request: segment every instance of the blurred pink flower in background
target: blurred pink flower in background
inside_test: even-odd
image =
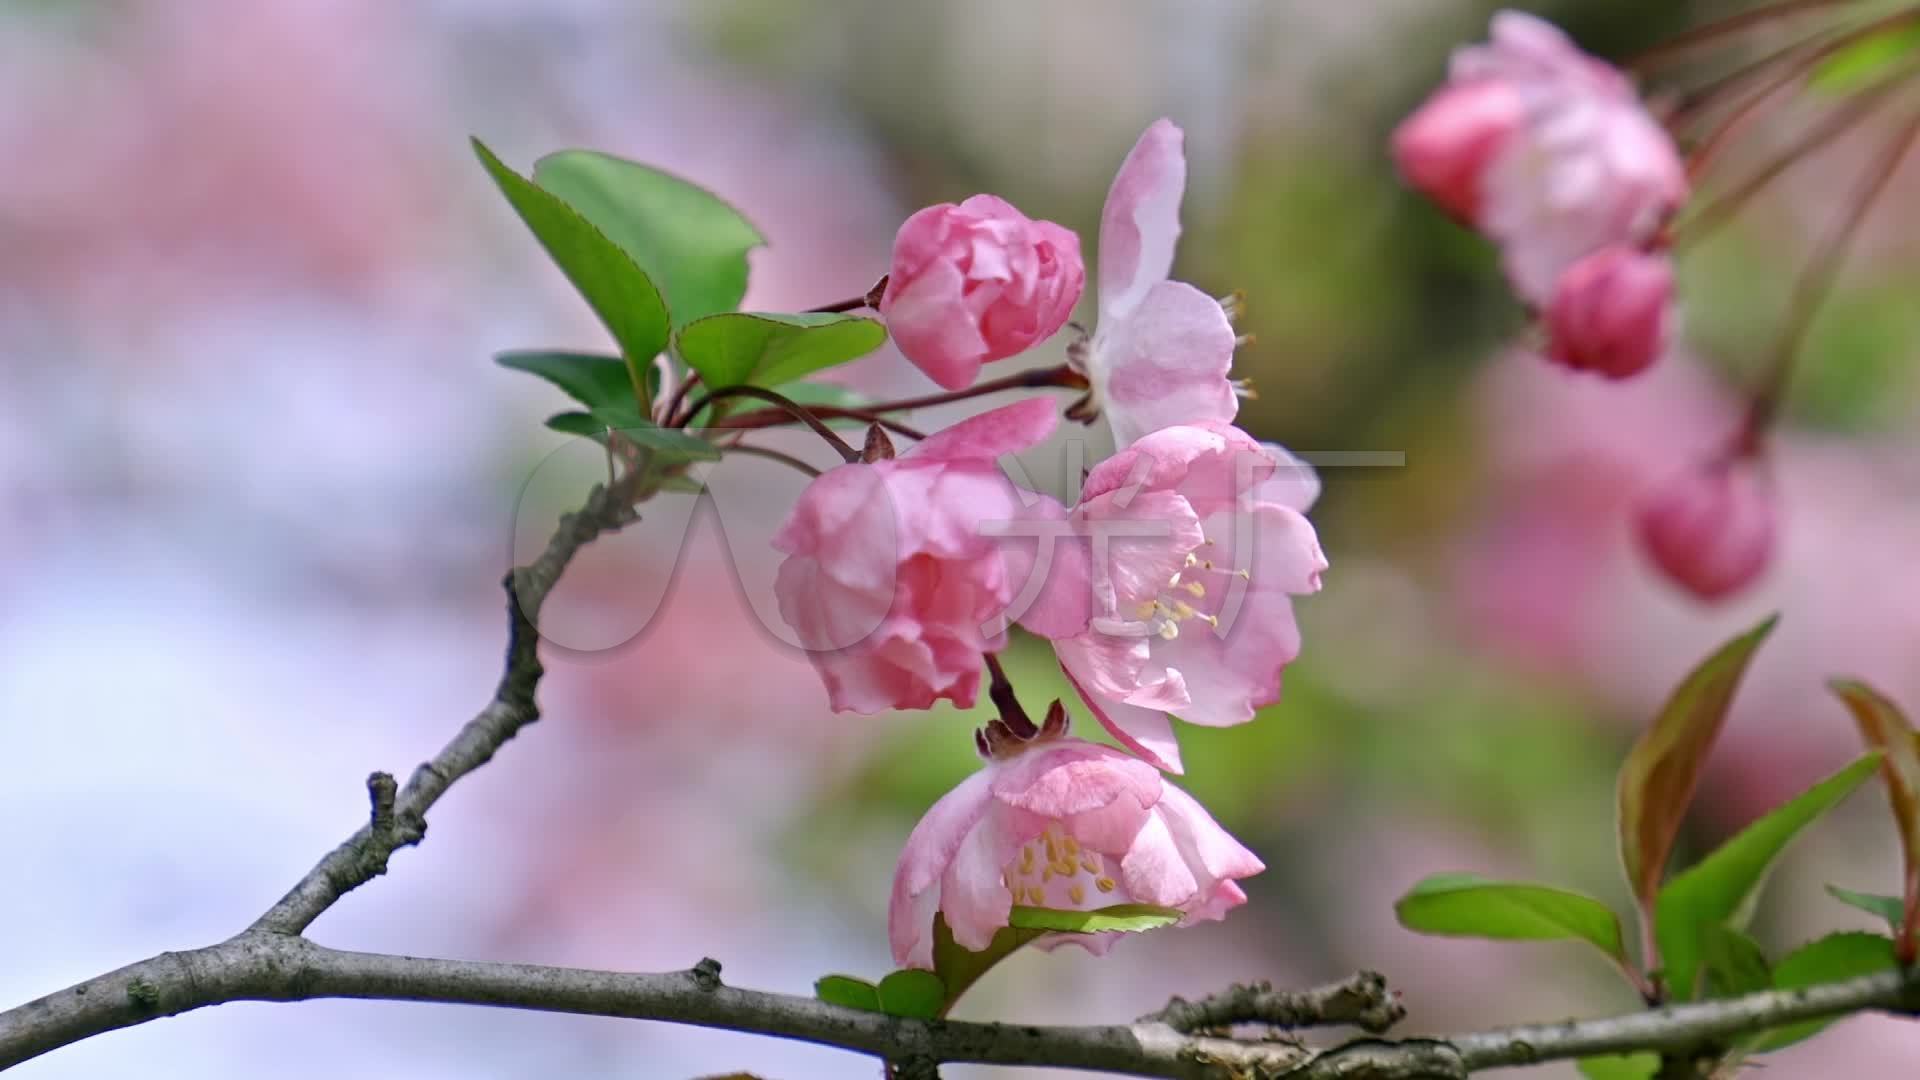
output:
[[[1066,322],[1084,287],[1085,274],[1077,235],[1053,222],[1031,220],[1007,202],[992,195],[976,195],[959,204],[929,206],[905,220],[895,240],[889,276],[879,308],[894,342],[905,356],[943,388],[956,391],[972,384],[982,364],[1014,356],[1052,336]]]
[[[1122,447],[1152,431],[1173,425],[1233,420],[1239,410],[1236,390],[1228,378],[1236,342],[1228,312],[1221,303],[1189,284],[1168,280],[1180,231],[1180,207],[1187,180],[1182,130],[1164,118],[1150,125],[1124,160],[1113,181],[1101,217],[1097,289],[1098,321],[1084,358],[1095,404],[1112,428],[1116,444]]]
[[[975,951],[986,947],[1017,904],[1087,911],[1124,902],[1179,908],[1187,921],[1219,919],[1247,898],[1235,881],[1265,869],[1258,858],[1222,829],[1195,800],[1163,780],[1153,766],[1109,747],[1066,738],[1036,740],[973,774],[935,804],[909,836],[895,878],[888,923],[896,963],[932,968],[934,913],[943,913],[957,944]]]
[[[1562,272],[1583,256],[1606,246],[1646,244],[1688,195],[1686,170],[1670,138],[1648,113],[1623,73],[1579,50],[1556,26],[1530,14],[1502,10],[1492,18],[1489,44],[1460,48],[1453,58],[1449,80],[1396,134],[1396,150],[1407,178],[1454,214],[1471,205],[1471,221],[1502,248],[1504,268],[1517,294],[1534,307],[1546,307]]]
[[[1670,335],[1673,271],[1671,257],[1616,245],[1600,249],[1579,259],[1560,275],[1545,314],[1549,358],[1574,369],[1617,379],[1637,375],[1653,364],[1666,350]]]
[[[1710,461],[1679,474],[1654,493],[1639,509],[1635,527],[1642,548],[1668,578],[1704,600],[1721,600],[1748,587],[1766,568],[1775,545],[1776,517],[1762,464],[1752,460]]]

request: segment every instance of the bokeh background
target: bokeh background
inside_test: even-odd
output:
[[[503,348],[602,345],[602,334],[475,166],[465,136],[479,133],[517,167],[552,149],[588,145],[676,170],[738,204],[764,231],[748,306],[800,308],[862,293],[883,268],[893,227],[917,206],[988,190],[1092,236],[1106,183],[1134,136],[1161,114],[1186,127],[1192,172],[1179,274],[1213,291],[1249,294],[1246,427],[1302,451],[1403,450],[1405,467],[1329,469],[1316,519],[1333,563],[1324,592],[1299,605],[1307,644],[1278,705],[1241,729],[1185,729],[1190,789],[1269,862],[1248,906],[1224,924],[1128,940],[1102,960],[1071,951],[1016,957],[970,994],[964,1016],[1110,1023],[1238,979],[1312,982],[1378,966],[1404,991],[1416,1032],[1630,1008],[1632,996],[1580,948],[1421,939],[1395,926],[1391,900],[1433,870],[1541,877],[1625,903],[1612,845],[1611,772],[1668,687],[1714,644],[1774,609],[1785,613],[1736,707],[1682,846],[1695,853],[1857,752],[1852,727],[1821,684],[1851,672],[1920,710],[1920,462],[1916,450],[1920,167],[1899,181],[1813,334],[1776,461],[1787,531],[1776,567],[1750,595],[1706,610],[1661,584],[1628,543],[1626,507],[1728,426],[1811,239],[1872,147],[1870,131],[1811,162],[1685,262],[1687,344],[1651,375],[1619,387],[1571,377],[1538,361],[1486,247],[1398,187],[1384,150],[1388,130],[1439,77],[1450,45],[1482,36],[1490,5],[1432,0],[837,0],[420,0],[0,0],[0,846],[0,1001],[10,1005],[151,952],[213,941],[247,922],[363,817],[366,772],[409,770],[491,693],[503,638],[499,573],[596,464],[538,424],[562,399],[488,359]],[[556,598],[544,720],[435,809],[431,839],[313,928],[324,943],[438,955],[659,970],[715,955],[736,983],[804,993],[820,973],[886,971],[885,899],[896,851],[921,810],[974,765],[963,716],[831,717],[810,668],[764,629],[767,531],[798,483],[770,467],[676,543],[692,501],[583,558]],[[822,1048],[671,1027],[423,1005],[227,1006],[89,1041],[20,1067],[20,1078],[683,1077],[745,1069],[776,1078],[872,1076],[872,1063]],[[1894,892],[1896,847],[1877,794],[1863,794],[1798,847],[1766,893],[1756,932],[1774,950],[1865,920],[1824,897],[1823,882]],[[1920,1027],[1864,1017],[1771,1062],[1767,1077],[1912,1076]],[[1539,8],[1611,56],[1728,9],[1724,3],[1567,2]],[[870,388],[911,391],[928,385],[890,353],[849,374]],[[1043,653],[1022,648],[1012,670],[1031,704],[1061,691]]]

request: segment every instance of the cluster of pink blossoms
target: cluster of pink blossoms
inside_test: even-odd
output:
[[[1518,297],[1545,315],[1551,357],[1572,367],[1620,379],[1641,372],[1661,355],[1668,339],[1673,277],[1661,230],[1688,195],[1687,172],[1669,135],[1647,112],[1624,74],[1581,51],[1557,28],[1532,15],[1503,10],[1492,18],[1490,43],[1462,48],[1453,57],[1449,80],[1394,133],[1395,157],[1410,183],[1500,246],[1506,274]]]
[[[1561,31],[1535,16],[1504,10],[1493,17],[1489,42],[1456,51],[1447,81],[1393,134],[1394,157],[1410,184],[1500,247],[1505,274],[1514,291],[1542,320],[1548,358],[1576,370],[1619,380],[1643,373],[1668,350],[1674,323],[1674,274],[1665,227],[1689,195],[1688,172],[1670,135],[1647,111],[1625,74],[1578,49]],[[1704,599],[1717,600],[1741,591],[1760,576],[1772,556],[1775,516],[1750,432],[1741,432],[1725,454],[1688,468],[1645,499],[1635,523],[1642,550],[1671,581]]]
[[[1306,515],[1319,486],[1305,465],[1237,429],[1238,389],[1229,376],[1236,340],[1228,307],[1189,284],[1170,280],[1186,173],[1181,130],[1163,119],[1148,128],[1118,171],[1101,218],[1095,331],[1069,349],[1086,397],[1075,417],[1105,416],[1119,450],[1090,471],[1074,506],[1013,484],[996,461],[1044,442],[1059,422],[1055,402],[1033,397],[971,417],[896,454],[874,453],[820,475],[803,493],[773,542],[786,556],[775,585],[781,611],[809,651],[835,709],[862,713],[976,703],[983,672],[1015,624],[1048,642],[1092,715],[1131,753],[1070,738],[1058,703],[1043,727],[1029,721],[995,674],[1000,717],[975,735],[988,766],[940,800],[912,833],[898,866],[889,931],[898,962],[931,967],[936,912],[964,948],[984,948],[1018,905],[1083,911],[1129,902],[1177,909],[1186,921],[1217,918],[1247,898],[1235,882],[1264,868],[1193,799],[1161,778],[1182,768],[1171,719],[1216,726],[1245,723],[1279,695],[1281,671],[1300,651],[1291,596],[1316,591],[1327,563]],[[905,356],[949,390],[970,386],[983,364],[1015,355],[1061,330],[1085,283],[1077,237],[986,195],[917,212],[900,229],[880,310]]]

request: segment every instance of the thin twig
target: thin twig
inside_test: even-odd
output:
[[[1768,371],[1749,409],[1740,440],[1743,449],[1751,449],[1774,418],[1787,389],[1796,357],[1814,318],[1831,291],[1839,269],[1861,225],[1920,134],[1920,111],[1916,111],[1876,157],[1798,280],[1788,303],[1787,313]]]
[[[808,408],[770,389],[748,385],[736,385],[715,390],[697,399],[689,405],[686,413],[688,417],[694,416],[714,402],[735,397],[750,397],[770,403],[792,418],[804,424],[835,448],[847,462],[858,461],[859,452],[830,429],[820,417],[826,410]],[[725,427],[731,425],[720,424],[715,427]]]
[[[1785,17],[1811,12],[1845,3],[1850,0],[1776,0],[1771,3],[1684,30],[1623,59],[1620,65],[1642,72],[1717,42],[1731,34]]]
[[[745,444],[733,444],[725,447],[724,452],[728,454],[741,454],[759,457],[785,464],[811,477],[819,477],[823,471],[797,457],[769,448]]]

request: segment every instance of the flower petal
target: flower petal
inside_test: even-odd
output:
[[[910,964],[909,956],[925,955],[927,963],[912,966],[930,966],[932,941],[931,920],[934,907],[925,900],[939,896],[935,888],[963,842],[990,806],[991,771],[983,769],[968,777],[933,805],[909,835],[897,866],[890,906],[889,931],[896,962]]]
[[[942,876],[940,907],[957,944],[974,952],[986,948],[998,930],[1008,925],[1013,897],[1003,879],[1003,869],[1024,840],[1012,830],[1009,813],[986,813],[967,834]]]
[[[1170,272],[1180,231],[1179,210],[1186,180],[1183,131],[1170,121],[1162,118],[1148,127],[1124,160],[1110,188],[1102,214],[1098,258],[1098,322],[1103,325],[1130,312],[1156,283],[1163,282]]]
[[[1090,376],[1119,446],[1125,446],[1152,431],[1175,425],[1231,421],[1238,413],[1238,397],[1228,378],[1235,345],[1235,332],[1219,302],[1187,283],[1162,281],[1152,285],[1126,314],[1113,319],[1102,315],[1091,349]]]
[[[1063,671],[1097,721],[1124,746],[1154,767],[1177,775],[1184,771],[1177,742],[1174,737],[1170,718],[1163,712],[1141,708],[1108,698],[1096,697],[1082,685],[1069,663],[1066,650],[1059,648],[1066,642],[1056,642],[1056,650],[1060,655]]]
[[[1125,798],[1145,809],[1158,801],[1163,783],[1158,772],[1149,764],[1113,749],[1076,739],[1066,739],[1046,748],[1030,750],[995,770],[991,789],[994,798],[1013,807],[1055,820],[1100,809]]]
[[[929,461],[996,460],[1001,456],[1029,449],[1046,440],[1057,426],[1058,414],[1054,402],[1044,397],[1031,397],[973,416],[932,435],[901,455],[901,460]]]

